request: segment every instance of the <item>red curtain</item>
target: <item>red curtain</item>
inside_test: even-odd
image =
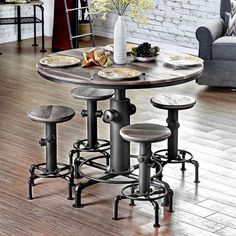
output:
[[[64,50],[71,49],[70,40],[68,32],[64,3],[64,0],[55,0],[54,9],[54,18],[53,27],[52,46],[52,51],[60,51]],[[68,9],[69,8],[73,8],[74,6],[74,1],[72,0],[67,0]],[[74,18],[72,14],[70,13],[69,12],[70,16],[71,26],[73,30],[73,22],[74,24],[73,18]]]

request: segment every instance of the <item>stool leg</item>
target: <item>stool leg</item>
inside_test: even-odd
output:
[[[196,160],[192,160],[192,164],[194,164],[195,168],[195,178],[194,183],[200,183],[199,178],[199,164]]]
[[[28,200],[32,200],[33,199],[32,192],[32,177],[29,177],[27,181],[27,198]]]
[[[154,217],[155,221],[153,227],[158,227],[159,228],[160,227],[159,220],[159,204],[155,201],[150,201],[152,204],[154,208],[155,216],[154,215],[155,219]]]
[[[118,207],[119,201],[125,198],[124,196],[119,195],[115,197],[113,204],[113,215],[112,219],[115,220],[119,220],[118,215]]]
[[[110,154],[109,156],[107,152],[102,153],[105,155],[107,155],[106,160],[106,166],[109,166],[110,160]]]
[[[183,151],[180,153],[182,156],[182,160],[185,160],[186,153],[187,152]],[[183,161],[182,166],[180,170],[182,171],[186,171],[185,165],[185,161],[184,163]]]
[[[74,169],[72,165],[71,168],[72,166],[73,170],[71,173],[71,177],[70,175],[71,181],[71,185],[74,186],[75,186],[74,181]]]
[[[135,206],[134,200],[132,199],[130,199],[130,204],[128,205],[132,206]],[[135,191],[135,189],[132,185],[131,190],[131,195],[134,195]]]
[[[36,178],[34,174],[35,166],[35,164],[32,164],[29,169],[29,170],[31,177],[31,182],[32,186],[35,186],[35,182],[34,181]]]
[[[81,197],[83,186],[80,184],[76,186],[75,193],[75,202],[72,206],[75,208],[81,208],[85,205],[81,204]]]
[[[80,151],[77,151],[77,155],[74,161],[74,170],[75,176],[73,176],[77,179],[82,178],[80,174],[79,173],[78,169],[80,164]]]
[[[68,176],[66,176],[66,179],[68,183],[68,198],[66,199],[70,200],[73,200],[72,191],[72,178]]]
[[[163,173],[163,169],[160,174],[157,178],[157,180],[162,181],[163,175],[162,171]],[[157,164],[156,170],[156,174],[159,172],[160,168]],[[164,165],[165,164],[161,163],[161,166],[164,167]]]
[[[161,205],[164,207],[166,207],[170,205],[170,201],[169,194],[170,187],[169,184],[163,181],[160,182],[165,186],[166,190],[167,188],[167,193],[164,197],[163,199],[163,203]]]
[[[168,194],[167,192],[169,199],[169,207],[168,211],[170,212],[174,212],[173,207],[173,197],[174,193],[172,189],[168,189]]]
[[[69,153],[68,158],[69,156],[69,164],[72,165],[73,165],[73,157],[75,153],[75,150],[71,150]]]
[[[184,172],[185,170],[186,172],[185,162],[183,162],[180,170]]]

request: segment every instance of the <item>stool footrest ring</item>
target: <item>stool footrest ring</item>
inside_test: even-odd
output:
[[[178,149],[178,153],[175,159],[168,159],[168,149],[157,150],[153,155],[153,158],[158,161],[164,164],[171,163],[175,164],[176,163],[180,163],[189,162],[191,163],[193,158],[193,154],[192,154],[188,151],[180,149]],[[184,158],[187,156],[189,158]],[[162,154],[163,153],[165,154]]]
[[[116,180],[106,179],[102,179],[102,177],[93,177],[89,175],[86,174],[81,170],[83,166],[92,162],[92,161],[104,158],[106,158],[110,155],[104,155],[102,156],[98,156],[86,159],[86,160],[81,163],[78,169],[80,175],[88,179],[93,180],[97,182],[107,183],[114,184],[126,184],[137,183],[138,181],[138,179],[128,180]],[[125,177],[129,177],[128,175],[133,172],[132,171],[136,168],[131,168],[131,170],[126,172],[122,174],[123,173],[118,173],[106,171],[108,172],[105,174],[109,174],[112,176],[109,178],[113,178],[121,175]]]
[[[89,147],[88,143],[88,139],[81,139],[83,140],[78,140],[77,142],[73,144],[73,146],[77,151],[84,152],[103,152],[110,149],[110,142],[107,140],[103,139],[99,139],[96,141],[98,141],[95,147]]]
[[[149,193],[145,195],[140,195],[138,191],[138,183],[134,183],[136,184],[132,184],[128,185],[121,189],[121,195],[125,197],[132,200],[145,201],[151,201],[155,200],[160,199],[166,196],[168,192],[166,188],[163,186],[162,185],[158,186],[158,190],[155,190],[151,188]],[[133,192],[135,193],[126,193],[127,189],[131,189],[134,188],[137,190]]]
[[[35,164],[31,165],[30,169],[30,173],[35,177],[33,178],[64,178],[68,175],[72,173],[74,169],[73,166],[63,163],[57,163],[58,168],[53,172],[48,172],[46,169],[46,163],[38,163],[40,164]],[[35,173],[36,170],[39,173]]]

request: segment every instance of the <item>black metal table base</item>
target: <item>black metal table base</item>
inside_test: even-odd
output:
[[[188,163],[193,164],[195,168],[195,174],[194,183],[200,183],[199,178],[199,163],[195,160],[193,158],[193,154],[185,150],[179,149],[177,149],[177,156],[174,158],[169,158],[168,155],[168,149],[161,149],[163,150],[159,150],[154,153],[153,156],[157,161],[161,163],[162,167],[163,167],[167,164],[181,164],[182,166],[180,170],[182,171],[186,171],[186,169],[185,164]],[[162,175],[161,174],[159,178],[162,179]]]
[[[47,171],[46,167],[46,163],[42,163],[38,164],[32,164],[29,169],[30,175],[27,182],[28,186],[27,197],[28,200],[32,200],[33,198],[32,189],[35,184],[35,179],[44,178],[60,178],[65,179],[68,183],[68,200],[73,200],[72,192],[72,188],[74,184],[74,180],[73,175],[74,170],[73,166],[62,163],[57,163],[57,169],[56,167],[55,171]]]

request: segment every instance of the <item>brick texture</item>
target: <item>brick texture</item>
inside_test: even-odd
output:
[[[148,12],[147,17],[152,21],[151,24],[145,25],[135,23],[128,18],[130,17],[125,17],[127,29],[128,40],[139,41],[150,41],[162,44],[167,44],[189,48],[198,48],[198,43],[195,37],[195,32],[198,26],[204,23],[208,19],[214,19],[215,17],[219,17],[219,10],[220,0],[155,0],[156,8],[153,12]],[[116,15],[109,15],[106,21],[104,23],[100,18],[100,16],[93,16],[94,22],[94,31],[97,35],[113,37],[113,30],[116,19]]]

